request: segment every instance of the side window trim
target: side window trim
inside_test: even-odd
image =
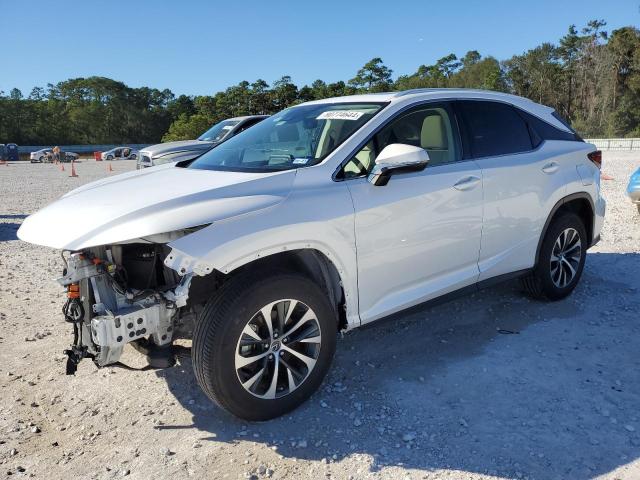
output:
[[[400,110],[381,124],[354,149],[345,158],[340,164],[332,176],[332,180],[337,182],[363,178],[365,175],[361,175],[347,178],[341,177],[341,173],[345,167],[357,153],[361,151],[368,143],[373,142],[376,156],[377,156],[379,147],[375,138],[377,134],[401,116],[424,107],[431,105],[443,106],[449,114],[452,121],[452,132],[456,146],[460,152],[459,159],[451,163],[456,163],[461,161],[470,160],[471,158],[467,159],[464,155],[465,150],[461,138],[461,134],[457,117],[456,112],[453,106],[456,100],[452,99],[433,99],[409,105]]]
[[[472,143],[469,134],[470,129],[466,123],[463,116],[460,111],[459,104],[460,106],[460,100],[455,100],[450,102],[456,121],[458,129],[458,134],[461,142],[462,160],[471,160],[475,158],[472,148]]]
[[[519,115],[518,116],[526,123],[529,134],[531,143],[534,150],[540,147],[546,140],[536,130],[534,126],[528,118],[525,111],[518,108],[514,107],[515,112]],[[537,143],[536,140],[540,140]]]
[[[544,119],[525,110],[514,106],[515,110],[523,119],[534,133],[541,139],[541,143],[547,140],[572,141],[585,142],[582,138],[573,131],[572,132],[568,132],[561,130]],[[537,128],[535,124],[537,122],[538,126],[544,126],[548,131],[550,130],[554,133],[556,138],[548,138],[545,133]],[[554,110],[553,115],[558,115]],[[532,144],[536,144],[534,142],[532,137]]]

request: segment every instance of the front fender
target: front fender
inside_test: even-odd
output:
[[[171,250],[164,263],[182,275],[193,274],[203,276],[216,270],[226,274],[257,259],[287,251],[303,249],[312,249],[320,251],[334,264],[343,284],[347,309],[347,319],[350,327],[360,323],[357,305],[357,272],[354,227],[354,207],[349,193],[344,183],[332,183],[317,188],[294,189],[287,199],[281,203],[257,212],[253,212],[219,221],[201,230],[170,243]]]

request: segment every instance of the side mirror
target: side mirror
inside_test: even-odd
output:
[[[429,159],[428,153],[422,148],[410,145],[402,144],[390,144],[383,149],[376,159],[374,167],[368,176],[368,180],[372,185],[379,186],[383,186],[387,184],[391,175],[398,173],[420,171],[427,167]]]

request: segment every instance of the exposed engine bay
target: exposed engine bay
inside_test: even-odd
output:
[[[58,282],[67,288],[67,300],[63,308],[65,320],[73,324],[74,338],[71,348],[64,352],[68,355],[67,374],[75,373],[78,363],[84,358],[91,358],[98,367],[118,363],[125,344],[132,343],[134,347],[155,347],[170,346],[173,340],[181,336],[188,336],[195,316],[194,306],[187,306],[189,288],[192,280],[192,275],[179,276],[175,271],[165,266],[163,262],[170,248],[163,244],[147,243],[132,243],[118,245],[95,247],[63,257],[66,266]]]

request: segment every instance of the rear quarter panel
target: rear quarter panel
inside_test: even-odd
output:
[[[546,221],[556,204],[569,194],[581,191],[595,191],[595,186],[585,186],[577,170],[577,166],[588,162],[586,155],[592,148],[581,142],[557,141],[545,141],[538,149],[511,157],[507,166],[501,156],[477,161],[483,169],[484,197],[484,218],[482,244],[479,264],[481,280],[533,267],[536,260],[536,252]],[[544,174],[541,169],[550,162],[557,162],[560,168],[553,174]],[[586,170],[594,183],[598,179],[590,170]]]

